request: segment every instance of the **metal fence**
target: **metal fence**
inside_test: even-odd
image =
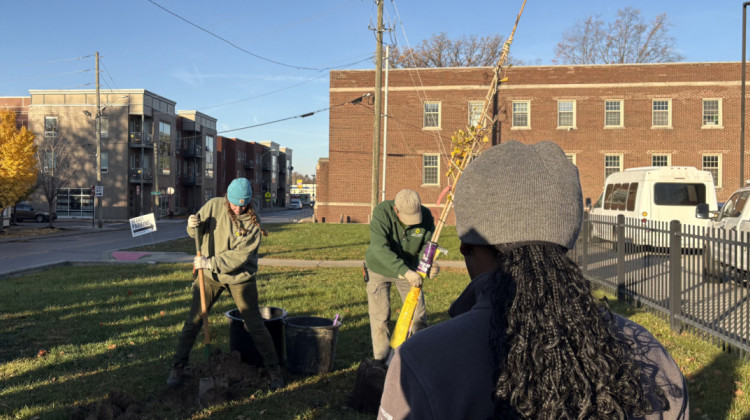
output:
[[[713,229],[691,225],[683,225],[679,222],[646,222],[621,216],[599,216],[586,214],[577,244],[568,254],[577,262],[586,278],[616,294],[619,300],[626,300],[648,308],[668,320],[673,331],[679,332],[685,329],[703,336],[730,351],[737,351],[742,359],[750,356],[750,288],[748,270],[750,258],[750,236],[735,230]]]

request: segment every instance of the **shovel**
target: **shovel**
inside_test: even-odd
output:
[[[209,377],[204,378],[200,378],[198,401],[201,406],[205,408],[209,405],[215,394],[227,389],[227,378],[215,378],[212,373]],[[198,269],[198,276],[201,301],[201,315],[203,327],[204,345],[209,373],[211,371],[210,360],[212,352],[210,346],[210,330],[209,326],[207,305],[205,291],[205,286],[203,269]],[[200,230],[196,227],[195,235],[196,255],[201,257],[201,245]]]

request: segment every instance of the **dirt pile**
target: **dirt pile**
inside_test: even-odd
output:
[[[169,411],[174,417],[185,417],[203,408],[251,395],[259,388],[269,387],[269,379],[264,369],[242,362],[240,352],[223,353],[219,351],[207,361],[194,363],[187,367],[185,382],[182,386],[171,388],[165,386],[146,401],[138,401],[123,390],[110,391],[107,398],[92,406],[80,408],[72,417],[83,420],[136,420],[152,418],[155,412]],[[211,391],[198,393],[202,383],[205,388],[208,378],[212,379]]]

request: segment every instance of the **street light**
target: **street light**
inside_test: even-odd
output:
[[[100,187],[102,183],[101,174],[101,122],[102,110],[119,99],[128,98],[128,95],[122,95],[111,100],[102,107],[100,104],[100,96],[98,90],[98,86],[97,84],[96,103],[97,108],[95,122],[96,146],[96,186]],[[103,226],[101,204],[101,196],[94,194],[97,202],[95,211],[98,222],[98,227],[102,228]],[[90,117],[91,113],[85,109],[83,113]]]

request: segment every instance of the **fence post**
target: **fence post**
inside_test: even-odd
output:
[[[669,275],[669,312],[670,328],[675,332],[681,332],[681,323],[677,318],[681,313],[681,238],[679,234],[681,231],[681,223],[677,220],[672,220],[670,224],[669,239],[669,262],[670,266]]]
[[[625,288],[625,217],[622,213],[617,216],[617,222],[616,229],[617,233],[616,242],[617,268],[617,278],[616,282],[617,286],[617,298],[619,302],[624,302],[626,297]]]
[[[582,233],[583,236],[582,247],[581,271],[584,276],[588,276],[588,266],[587,261],[588,261],[590,230],[590,221],[588,212],[584,212],[583,216]]]

